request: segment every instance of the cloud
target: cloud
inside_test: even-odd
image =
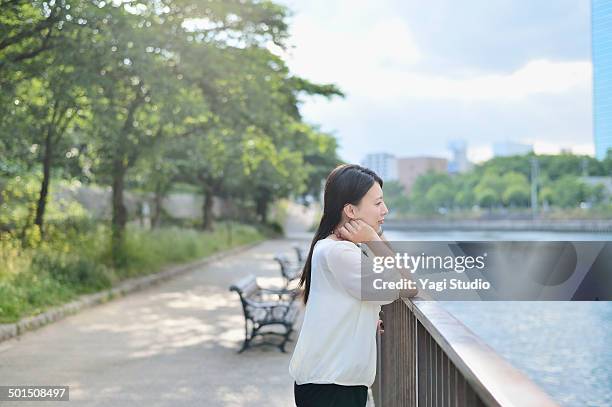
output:
[[[592,137],[591,124],[591,63],[588,59],[588,24],[581,21],[586,17],[582,5],[572,18],[568,13],[576,7],[571,1],[528,9],[514,2],[505,2],[504,10],[500,14],[474,3],[469,13],[456,3],[444,0],[437,0],[435,4],[378,2],[308,0],[295,2],[296,14],[291,23],[292,41],[295,47],[287,57],[291,71],[312,81],[337,83],[347,95],[347,99],[327,101],[317,98],[308,98],[301,109],[305,118],[338,136],[343,158],[356,162],[369,151],[388,151],[403,155],[426,154],[444,156],[448,139],[463,138],[468,141],[470,155],[479,161],[490,156],[492,143],[501,140],[533,143],[537,152],[546,152],[556,144],[580,152],[588,152]]]
[[[400,156],[419,155],[446,156],[448,141],[457,138],[467,140],[469,157],[477,162],[491,157],[491,144],[500,141],[514,141],[534,144],[535,151],[544,153],[552,151],[540,147],[541,143],[572,149],[580,153],[589,153],[588,149],[576,147],[592,145],[591,91],[583,87],[576,87],[560,94],[540,93],[518,100],[493,101],[487,100],[466,101],[449,99],[411,99],[382,101],[374,103],[366,98],[357,98],[327,102],[323,100],[312,100],[304,105],[302,112],[309,121],[323,123],[323,130],[336,130],[341,146],[341,156],[348,160],[358,162],[365,153],[375,151],[388,151]]]
[[[291,25],[292,42],[295,48],[287,57],[293,72],[316,81],[337,83],[352,97],[364,97],[377,100],[412,98],[473,100],[516,100],[540,93],[562,93],[576,86],[590,86],[591,65],[589,60],[556,61],[551,58],[529,58],[516,68],[500,73],[484,73],[476,68],[473,75],[463,75],[458,79],[453,72],[432,74],[432,70],[423,70],[422,62],[433,57],[424,53],[417,43],[406,18],[401,18],[388,2],[379,2],[374,8],[371,2],[359,2],[343,0],[323,3],[313,0],[302,12],[298,9]],[[500,50],[489,55],[489,59],[495,59],[508,50]],[[320,19],[323,9],[330,13],[325,20]]]
[[[574,140],[567,140],[559,142],[550,142],[539,140],[535,140],[526,140],[526,142],[530,142],[534,147],[534,151],[538,154],[556,154],[560,153],[564,150],[569,150],[576,154],[584,154],[594,156],[594,145],[591,143],[575,143]]]
[[[591,85],[591,61],[552,61],[544,58],[528,61],[518,69],[506,74],[499,73],[474,75],[470,77],[456,78],[452,76],[434,75],[417,71],[413,67],[423,56],[405,24],[396,17],[385,23],[376,23],[351,36],[344,32],[337,32],[319,28],[314,21],[305,18],[298,21],[294,30],[296,50],[288,61],[293,72],[316,81],[337,83],[351,97],[363,97],[379,101],[412,98],[437,99],[451,99],[468,101],[487,100],[493,101],[522,99],[534,94],[547,93],[563,93],[577,86],[587,87]]]
[[[360,91],[365,95],[375,96],[379,99],[384,98],[405,98],[446,99],[468,101],[479,101],[484,100],[495,101],[518,100],[537,94],[545,93],[558,94],[563,93],[575,87],[590,87],[591,65],[589,61],[555,62],[543,59],[530,61],[519,69],[509,74],[492,74],[476,76],[464,79],[457,79],[441,76],[433,76],[409,72],[386,72],[381,75],[376,87],[361,87]]]
[[[404,69],[419,61],[421,54],[407,26],[401,19],[394,17],[381,21],[371,21],[365,24],[357,31],[344,31],[332,25],[326,25],[309,16],[295,18],[292,31],[294,51],[287,54],[289,66],[293,72],[313,80],[323,82],[334,82],[346,88],[353,88],[366,81],[374,79],[371,75],[382,70],[395,70]]]

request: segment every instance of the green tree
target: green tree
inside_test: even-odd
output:
[[[426,198],[427,202],[434,208],[438,209],[443,208],[448,209],[452,207],[454,199],[454,195],[453,190],[446,185],[442,184],[435,184],[427,191]]]
[[[4,147],[13,151],[22,150],[17,156],[30,161],[27,166],[31,168],[36,163],[42,166],[42,176],[34,221],[43,233],[44,219],[53,167],[65,167],[65,160],[74,156],[75,145],[83,144],[76,133],[69,127],[84,119],[87,101],[84,89],[92,78],[86,44],[91,40],[94,27],[98,24],[96,7],[80,1],[63,0],[55,2],[39,2],[4,1],[0,30],[4,35],[0,45],[0,83],[5,80],[12,103],[0,111],[0,126]],[[27,155],[26,150],[35,151],[35,158]],[[11,137],[19,142],[5,141]],[[16,133],[21,134],[20,138],[12,137]]]
[[[486,188],[479,188],[476,192],[476,200],[479,206],[491,209],[495,205],[499,203],[499,197],[493,189],[485,187]]]
[[[205,97],[214,120],[209,131],[198,136],[200,140],[196,142],[198,154],[205,158],[194,164],[190,174],[201,174],[196,182],[202,187],[204,196],[203,227],[208,229],[212,227],[212,198],[216,194],[235,189],[225,185],[230,179],[236,179],[236,174],[231,178],[227,176],[236,165],[243,170],[242,177],[251,177],[244,184],[249,186],[239,194],[249,193],[261,220],[265,220],[268,206],[274,199],[307,190],[301,185],[311,174],[316,179],[323,172],[322,167],[337,161],[335,154],[336,144],[327,136],[320,134],[302,122],[298,108],[300,93],[317,94],[328,97],[342,93],[333,85],[317,85],[291,75],[283,61],[265,48],[257,45],[241,48],[228,46],[221,49],[203,44],[196,43],[186,45],[180,68],[182,75],[199,88]],[[201,60],[207,60],[212,65],[210,70],[200,70]],[[252,155],[246,155],[227,144],[245,148]],[[284,165],[292,166],[293,172],[286,171]],[[311,181],[312,190],[316,191],[315,181]],[[262,164],[262,158],[270,162]]]
[[[295,121],[289,126],[288,137],[289,147],[293,150],[302,152],[303,158],[303,170],[306,176],[305,187],[301,195],[304,202],[308,204],[308,195],[317,201],[322,191],[323,182],[331,169],[342,163],[341,159],[337,156],[337,141],[333,136],[321,132],[317,129],[305,123]]]
[[[502,195],[502,200],[505,205],[512,206],[528,206],[530,197],[530,185],[526,176],[518,172],[508,172],[502,178],[503,182],[505,185]]]
[[[77,12],[82,3],[81,1],[61,0],[50,2],[35,0],[31,1],[15,0],[1,0],[0,5],[0,47],[0,86],[11,86],[20,80],[31,77],[32,73],[26,69],[33,60],[51,50],[55,51],[62,42],[66,29],[75,24],[72,13]],[[37,68],[33,74],[40,73]]]
[[[112,184],[112,245],[115,262],[121,261],[124,232],[127,221],[127,212],[124,202],[124,193],[127,173],[145,152],[167,139],[191,133],[207,125],[208,117],[201,94],[185,85],[181,77],[173,72],[173,67],[178,63],[176,56],[170,52],[163,52],[160,42],[168,40],[159,33],[164,31],[163,21],[157,13],[156,6],[152,4],[143,4],[138,13],[130,12],[127,5],[111,8],[105,18],[107,25],[99,34],[90,48],[92,62],[98,75],[89,88],[93,117],[89,130],[93,137],[93,144],[97,158],[96,173],[99,179]]]
[[[574,175],[565,175],[552,182],[551,186],[552,192],[552,203],[563,208],[577,207],[583,198],[584,192],[584,187],[582,182]]]
[[[385,181],[383,185],[384,197],[385,203],[392,215],[396,216],[401,216],[407,213],[410,208],[410,202],[404,191],[403,185],[398,181]]]
[[[441,206],[451,203],[453,191],[449,194],[441,190],[454,191],[452,180],[448,174],[434,171],[430,171],[417,178],[412,188],[410,195],[411,206],[418,212],[425,213],[432,213]],[[430,193],[431,189],[434,191]]]
[[[488,168],[474,189],[476,199],[480,206],[491,208],[493,206],[500,205],[502,202],[502,195],[505,188],[505,184],[502,177],[501,177],[495,172],[493,168]]]

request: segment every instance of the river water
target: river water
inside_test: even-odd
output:
[[[499,354],[524,373],[557,401],[562,406],[580,407],[589,406],[612,406],[612,302],[456,302],[440,302],[446,309],[486,342]],[[550,241],[581,241],[599,240],[612,241],[612,234],[587,233],[535,232],[457,231],[413,232],[386,230],[385,234],[390,241],[412,241],[486,241],[490,240],[507,241],[529,240]]]

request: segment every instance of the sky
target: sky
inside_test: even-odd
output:
[[[461,138],[468,143],[468,158],[477,163],[492,157],[492,143],[507,141],[533,144],[536,153],[556,153],[565,148],[577,153],[593,155],[592,116],[592,83],[590,53],[590,0],[560,0],[520,1],[502,0],[370,0],[279,0],[294,12],[290,20],[290,48],[284,55],[293,73],[315,82],[337,84],[346,94],[346,98],[336,98],[330,101],[320,97],[306,97],[300,109],[305,120],[336,136],[340,144],[339,154],[345,161],[359,163],[367,153],[386,152],[402,157],[422,155],[449,157],[448,141]]]

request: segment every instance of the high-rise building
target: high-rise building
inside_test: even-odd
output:
[[[593,97],[594,137],[596,158],[603,159],[606,155],[607,150],[612,147],[612,0],[592,0],[592,52],[593,74]]]
[[[467,155],[467,141],[460,139],[456,139],[458,140],[453,140],[448,143],[448,147],[451,151],[452,155],[452,158],[448,165],[448,172],[452,174],[465,172],[472,168],[472,163],[468,160]]]
[[[366,155],[362,161],[361,165],[372,170],[384,180],[382,181],[397,180],[397,161],[394,155],[386,153],[372,153]]]
[[[407,157],[405,158],[398,158],[397,163],[398,178],[404,189],[405,195],[410,195],[413,186],[418,176],[430,171],[446,173],[448,166],[448,160],[444,158],[430,157]]]
[[[497,142],[493,144],[493,153],[495,157],[501,157],[517,155],[522,155],[527,154],[533,151],[533,147],[532,145],[513,142],[507,141]]]

